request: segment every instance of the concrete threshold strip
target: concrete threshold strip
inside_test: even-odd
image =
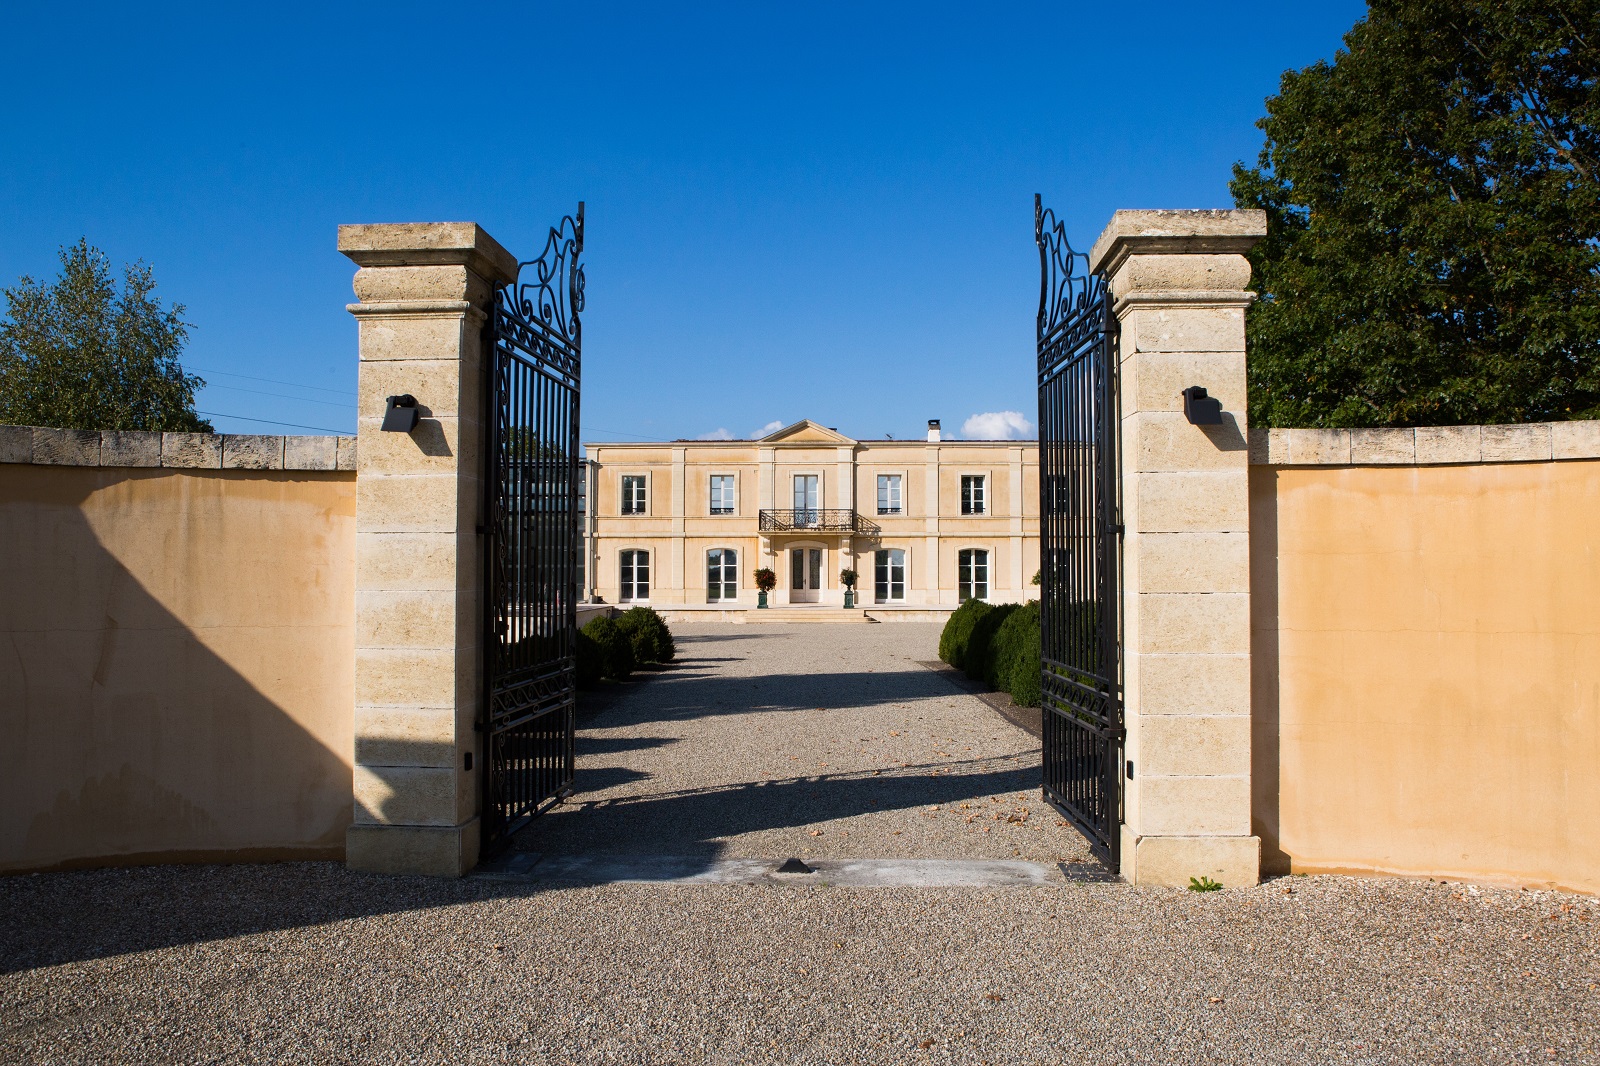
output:
[[[472,876],[479,879],[520,882],[566,881],[588,884],[626,883],[643,884],[806,884],[839,887],[1027,887],[1120,880],[1102,867],[1079,863],[1049,864],[1010,860],[887,859],[804,860],[805,872],[779,872],[782,866],[794,867],[796,860],[678,856],[597,855],[545,857],[538,853],[515,853],[480,867]]]

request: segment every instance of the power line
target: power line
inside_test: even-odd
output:
[[[256,395],[288,399],[299,402],[306,402],[329,406],[347,410],[352,406],[352,402],[348,400],[344,402],[320,401],[310,398],[251,389],[240,387],[208,383],[204,388],[209,389],[222,389],[247,393]]]
[[[251,422],[295,428],[307,429],[339,435],[353,435],[344,430],[266,420],[217,412],[201,411],[197,410],[197,414],[209,417],[228,418]]]
[[[205,374],[216,374],[275,384],[283,385],[349,397],[354,395],[353,390],[339,390],[307,385],[299,383],[265,378],[222,371],[210,370],[199,367],[189,367],[188,369]]]

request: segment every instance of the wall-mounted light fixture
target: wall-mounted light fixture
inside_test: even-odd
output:
[[[1219,400],[1209,397],[1205,388],[1200,386],[1191,386],[1182,390],[1185,418],[1193,425],[1216,425],[1222,422],[1222,408]]]
[[[408,394],[387,397],[387,405],[383,422],[381,427],[382,431],[409,433],[416,427],[419,414],[416,397]]]

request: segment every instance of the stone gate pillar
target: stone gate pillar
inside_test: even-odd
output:
[[[1120,327],[1122,499],[1125,526],[1123,608],[1128,777],[1122,844],[1123,873],[1131,882],[1187,886],[1190,877],[1207,876],[1229,887],[1258,883],[1260,840],[1251,834],[1249,510],[1244,312],[1254,296],[1245,289],[1251,270],[1244,255],[1265,233],[1264,211],[1216,211],[1118,211],[1090,252],[1091,268],[1107,274]],[[1200,385],[1223,406],[1221,424],[1192,425],[1184,413],[1183,389]]]
[[[377,872],[460,876],[477,864],[482,749],[474,726],[479,710],[483,586],[480,556],[482,394],[485,382],[480,339],[494,284],[514,279],[516,259],[473,223],[340,226],[337,247],[358,265],[354,283],[359,337],[354,822],[347,835],[347,863],[352,868]],[[387,396],[413,395],[421,418],[410,432],[382,431]]]

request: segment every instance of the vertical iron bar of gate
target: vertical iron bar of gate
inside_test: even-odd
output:
[[[1104,277],[1088,271],[1087,256],[1072,250],[1061,223],[1035,198],[1036,241],[1041,257],[1041,297],[1037,324],[1039,377],[1043,785],[1045,797],[1068,815],[1115,870],[1120,864],[1123,739],[1120,629],[1120,524],[1117,373],[1113,303]]]
[[[581,536],[577,499],[580,435],[581,319],[584,301],[583,250],[584,205],[552,230],[540,258],[519,264],[516,282],[496,288],[486,328],[484,546],[485,613],[481,728],[484,734],[482,825],[485,855],[505,845],[512,834],[570,791],[575,769],[576,603],[575,553]]]

